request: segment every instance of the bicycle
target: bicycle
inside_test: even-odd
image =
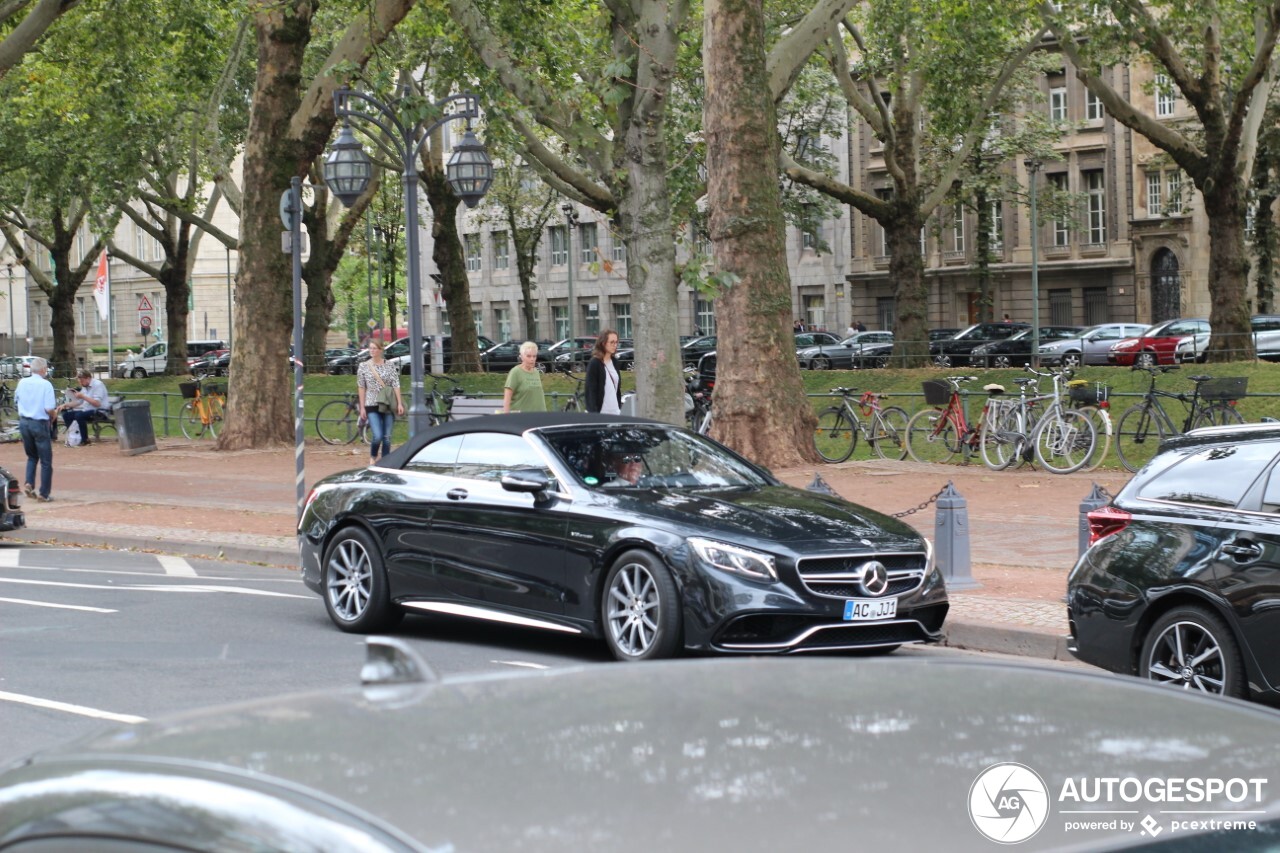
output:
[[[13,390],[9,386],[8,382],[0,382],[0,422],[16,421],[18,419]]]
[[[357,394],[349,394],[340,399],[325,403],[319,410],[315,419],[316,432],[322,440],[331,445],[347,445],[359,438],[361,443],[368,444],[370,439],[367,419],[361,416]]]
[[[708,435],[713,421],[712,410],[712,396],[710,391],[697,390],[699,384],[697,378],[691,378],[686,381],[685,405],[687,425],[689,429],[702,435]]]
[[[1100,382],[1094,383],[1091,389],[1087,380],[1075,379],[1068,382],[1070,405],[1088,417],[1094,423],[1097,439],[1094,452],[1079,471],[1086,472],[1094,470],[1105,460],[1110,451],[1114,433],[1114,424],[1109,413],[1110,401],[1110,387]]]
[[[1030,461],[1034,456],[1034,449],[1029,439],[1040,416],[1036,406],[1050,397],[1038,393],[1038,379],[1034,377],[1020,377],[1013,380],[1019,387],[1019,400],[1003,399],[991,399],[989,415],[984,420],[979,439],[981,454],[984,463],[990,470],[999,471],[1008,468],[1015,460]]]
[[[902,459],[906,454],[906,439],[909,418],[905,410],[897,406],[881,407],[880,402],[886,395],[875,392],[863,392],[857,402],[862,418],[854,407],[853,398],[858,392],[856,388],[836,387],[829,393],[841,395],[840,404],[826,409],[819,413],[814,436],[814,447],[825,462],[836,463],[846,461],[856,449],[859,432],[881,459]]]
[[[1072,376],[1070,369],[1040,373],[1028,366],[1027,370],[1037,376],[1051,378],[1053,384],[1052,401],[1037,421],[1030,437],[1038,464],[1052,473],[1065,474],[1079,470],[1094,456],[1097,440],[1097,432],[1093,421],[1081,411],[1066,407],[1062,401],[1062,387]]]
[[[452,402],[454,397],[465,395],[465,390],[454,377],[443,374],[435,376],[427,401],[429,425],[435,427],[449,421],[451,417]],[[441,381],[448,382],[451,386],[448,391],[440,391],[440,385]]]
[[[568,412],[586,411],[584,386],[586,374],[575,374],[569,366],[561,366],[556,368],[567,377],[576,381],[576,387],[573,394],[563,407],[563,411]]]
[[[203,437],[207,434],[211,438],[216,438],[218,429],[224,420],[225,400],[225,392],[222,386],[210,383],[206,389],[203,380],[199,379],[192,382],[179,383],[179,388],[185,401],[179,412],[179,422],[184,436],[191,440]]]
[[[1119,459],[1127,470],[1134,472],[1145,466],[1156,453],[1161,442],[1170,437],[1199,427],[1243,423],[1243,418],[1235,408],[1236,401],[1247,394],[1247,377],[1216,378],[1205,375],[1189,377],[1195,386],[1190,396],[1183,392],[1169,392],[1156,389],[1158,375],[1179,369],[1177,365],[1150,366],[1133,365],[1132,370],[1144,370],[1150,374],[1149,386],[1141,401],[1127,409],[1118,422],[1116,433],[1116,448]],[[1186,408],[1186,416],[1180,430],[1161,403],[1161,398],[1179,400]]]
[[[963,453],[965,463],[978,450],[982,426],[986,419],[993,400],[1005,391],[1003,386],[992,384],[983,388],[989,393],[976,427],[968,424],[959,390],[962,384],[976,380],[976,376],[954,376],[922,382],[926,404],[931,407],[915,413],[907,423],[907,453],[916,462],[947,462],[958,453]]]

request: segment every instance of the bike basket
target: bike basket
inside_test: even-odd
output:
[[[1210,379],[1200,384],[1199,391],[1201,398],[1207,400],[1235,400],[1247,396],[1248,377],[1226,377]]]
[[[1110,387],[1103,383],[1098,382],[1092,388],[1088,385],[1077,386],[1070,388],[1069,394],[1072,401],[1086,405],[1096,405],[1109,399]]]
[[[184,382],[179,384],[179,389],[183,398],[189,399],[193,399],[197,396],[197,392],[199,388],[199,383],[195,382]]]
[[[922,388],[926,404],[932,406],[947,406],[950,400],[952,390],[950,384],[944,381],[934,380],[922,381]]]
[[[225,395],[225,388],[223,385],[210,383],[204,386],[202,393],[208,395]]]

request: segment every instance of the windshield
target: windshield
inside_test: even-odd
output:
[[[678,428],[659,425],[604,426],[554,428],[538,432],[583,485],[593,488],[620,489],[679,489],[758,488],[769,484],[768,480],[749,464],[737,458],[719,445],[700,436]]]

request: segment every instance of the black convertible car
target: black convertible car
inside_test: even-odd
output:
[[[928,540],[904,523],[832,496],[791,488],[719,444],[681,428],[642,419],[568,413],[473,417],[421,432],[375,467],[335,475],[319,482],[309,496],[299,530],[304,583],[322,596],[331,619],[346,632],[377,632],[393,626],[406,610],[481,618],[605,639],[615,657],[627,661],[670,656],[684,649],[753,654],[842,649],[889,651],[903,644],[939,641],[949,604]]]

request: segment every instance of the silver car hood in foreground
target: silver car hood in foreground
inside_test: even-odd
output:
[[[196,819],[186,791],[215,803],[230,784],[252,791],[245,813],[284,822],[276,838],[287,837],[291,814],[342,801],[357,818],[399,830],[350,836],[299,820],[298,843],[273,842],[272,849],[555,850],[994,850],[1001,846],[980,834],[969,810],[976,779],[991,765],[1017,761],[1043,778],[1050,798],[1043,828],[1018,850],[1103,849],[1153,841],[1136,829],[1065,830],[1066,822],[1091,819],[1064,811],[1118,808],[1095,802],[1060,803],[1057,796],[1069,779],[1268,778],[1262,802],[1214,804],[1262,822],[1280,809],[1280,715],[1242,703],[1191,696],[1124,678],[1008,665],[900,657],[888,659],[705,660],[629,665],[593,665],[518,676],[463,679],[307,695],[189,715],[115,732],[43,755],[0,779],[0,847],[20,829],[85,820],[94,813],[93,780],[113,779],[125,795],[104,812],[120,827],[146,802],[159,803],[139,832],[182,831],[200,849]],[[1149,815],[1165,823],[1167,803],[1122,804],[1132,824]],[[279,810],[254,804],[279,789]]]

